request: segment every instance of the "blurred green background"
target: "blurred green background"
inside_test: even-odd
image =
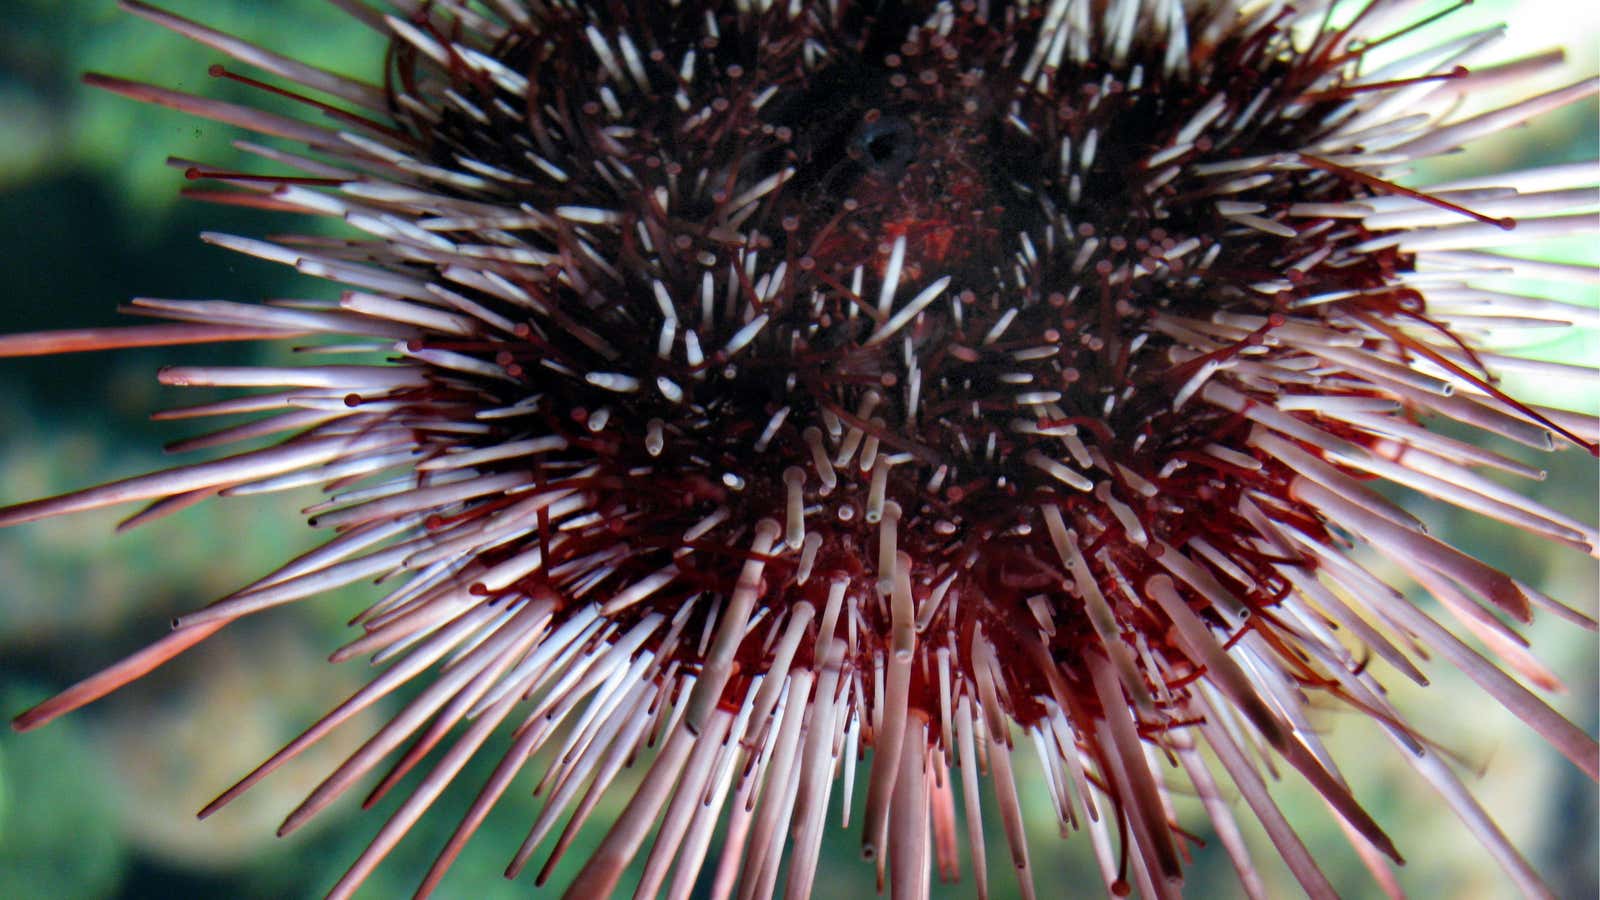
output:
[[[290,839],[272,837],[277,821],[379,721],[358,721],[209,821],[196,823],[193,812],[361,683],[369,673],[359,661],[331,667],[322,658],[346,638],[343,622],[370,598],[355,590],[241,623],[136,686],[29,735],[0,734],[0,898],[285,897],[318,895],[332,884],[396,804],[361,815],[348,798]],[[116,323],[115,306],[133,296],[235,299],[330,295],[331,288],[198,242],[203,229],[258,235],[304,226],[287,217],[178,201],[182,170],[163,164],[169,154],[232,167],[231,130],[89,90],[77,75],[96,70],[221,97],[243,96],[238,86],[206,77],[218,55],[116,11],[110,0],[8,0],[0,47],[0,332]],[[111,534],[122,510],[0,531],[0,713],[7,717],[164,633],[169,616],[212,600],[314,543],[297,510],[306,496],[212,502],[121,536]],[[245,361],[258,351],[236,345],[0,362],[0,502],[15,502],[163,466],[161,444],[205,430],[202,424],[152,425],[147,413],[196,398],[154,384],[163,363]],[[1403,679],[1385,678],[1417,725],[1463,758],[1476,794],[1564,898],[1596,896],[1596,788],[1447,665],[1430,665],[1434,689],[1409,692]],[[1410,859],[1400,880],[1416,897],[1497,898],[1511,890],[1494,865],[1367,721],[1334,713],[1323,717],[1346,775]],[[172,1],[170,8],[261,43],[375,81],[380,75],[381,43],[324,2]],[[1593,611],[1597,589],[1593,559],[1408,498],[1445,538],[1557,596]],[[532,879],[506,883],[498,876],[537,811],[529,783],[509,794],[445,881],[441,897],[526,896]],[[1467,21],[1515,20],[1507,55],[1572,38],[1575,73],[1596,71],[1595,5],[1478,3]],[[1594,157],[1596,111],[1589,103],[1449,164],[1456,172]],[[409,894],[493,762],[486,754],[369,882],[366,897]],[[1595,636],[1545,617],[1529,632],[1537,650],[1570,687],[1552,702],[1591,733],[1596,730]],[[1043,792],[1025,792],[1038,883],[1045,896],[1094,895],[1099,885],[1083,834],[1058,844]],[[1295,781],[1274,789],[1346,897],[1377,894],[1320,801]],[[1539,462],[1551,476],[1535,489],[1543,501],[1592,522],[1596,511],[1595,461],[1570,450]],[[856,854],[857,834],[831,830],[817,896],[847,896],[869,876]],[[1191,897],[1229,897],[1237,892],[1216,842],[1191,869]],[[1593,363],[1600,331],[1592,327],[1540,348],[1550,358]],[[1257,828],[1246,826],[1276,897],[1298,894]],[[1592,237],[1540,246],[1549,258],[1594,261]],[[554,879],[559,886],[598,833],[582,837]],[[997,867],[990,878],[996,897],[1016,896],[1011,875]],[[1595,406],[1595,397],[1534,396],[1535,401]],[[1568,288],[1567,299],[1596,305],[1594,288]],[[1186,826],[1203,821],[1195,804],[1178,799]],[[1004,839],[990,820],[992,858]],[[970,880],[937,894],[967,896]]]

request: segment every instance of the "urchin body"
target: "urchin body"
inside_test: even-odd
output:
[[[576,803],[553,862],[622,766],[650,745],[648,774],[570,890],[575,896],[606,896],[661,821],[641,892],[693,888],[719,821],[729,824],[715,888],[745,896],[774,892],[787,845],[786,890],[809,894],[822,825],[835,789],[850,810],[858,759],[865,768],[861,845],[898,897],[958,871],[956,796],[976,824],[981,765],[1004,818],[1010,860],[1032,891],[1012,756],[1027,735],[1064,829],[1087,828],[1109,892],[1169,896],[1180,888],[1179,825],[1170,821],[1164,778],[1186,779],[1205,801],[1250,892],[1260,892],[1217,775],[1241,795],[1309,894],[1332,891],[1265,791],[1256,745],[1298,770],[1347,824],[1370,865],[1399,858],[1341,777],[1305,716],[1309,694],[1371,714],[1463,815],[1482,817],[1455,777],[1399,719],[1361,658],[1379,656],[1419,680],[1407,641],[1417,641],[1458,664],[1593,777],[1595,743],[1343,552],[1352,537],[1389,556],[1493,648],[1537,606],[1584,618],[1429,536],[1409,514],[1361,483],[1374,475],[1594,553],[1595,530],[1517,497],[1473,469],[1527,467],[1425,427],[1443,416],[1547,450],[1558,441],[1593,449],[1593,422],[1505,397],[1470,339],[1493,318],[1515,319],[1539,304],[1485,306],[1467,286],[1519,262],[1481,252],[1523,217],[1581,206],[1582,174],[1551,175],[1552,189],[1399,187],[1389,172],[1594,92],[1591,82],[1474,118],[1451,118],[1466,93],[1505,76],[1464,67],[1483,41],[1458,42],[1369,72],[1366,56],[1406,24],[1379,5],[1334,28],[1317,15],[1209,4],[493,4],[493,16],[439,6],[372,21],[395,36],[383,89],[316,71],[139,4],[142,14],[338,102],[337,126],[320,126],[97,75],[96,84],[307,145],[317,158],[268,152],[296,174],[269,177],[191,170],[228,188],[208,198],[343,217],[360,241],[266,241],[212,234],[208,240],[350,286],[336,308],[139,300],[139,308],[186,323],[155,337],[292,337],[327,333],[370,339],[380,354],[348,365],[170,368],[166,384],[266,387],[275,391],[195,413],[276,411],[282,444],[9,509],[6,524],[124,500],[156,500],[152,514],[218,494],[325,485],[312,524],[337,531],[323,548],[181,620],[172,637],[23,718],[30,725],[87,701],[242,616],[381,574],[407,577],[359,619],[365,632],[339,656],[393,659],[385,673],[224,796],[220,805],[322,734],[450,654],[461,654],[284,823],[295,828],[421,730],[380,791],[470,722],[334,893],[357,884],[502,723],[517,737],[426,886],[536,751],[560,748],[541,786],[552,793],[512,868],[515,872]],[[1529,891],[1538,879],[1498,834],[1483,833],[1513,878]],[[987,851],[978,826],[967,830],[981,894]]]

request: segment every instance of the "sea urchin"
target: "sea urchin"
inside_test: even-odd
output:
[[[177,324],[0,338],[0,353],[337,335],[354,362],[294,366],[171,366],[163,384],[267,389],[168,416],[268,415],[218,432],[208,444],[278,435],[276,444],[0,510],[5,526],[121,502],[151,501],[138,522],[208,499],[320,485],[328,495],[309,510],[327,543],[176,623],[173,634],[19,717],[32,728],[129,682],[241,617],[375,577],[399,584],[357,618],[362,634],[335,655],[387,662],[380,674],[206,809],[214,811],[355,714],[417,678],[426,685],[286,819],[293,830],[402,748],[378,792],[448,744],[332,894],[348,895],[502,725],[513,742],[422,885],[427,893],[526,763],[545,748],[544,807],[510,869],[515,875],[570,810],[552,861],[635,757],[646,771],[568,895],[609,897],[630,861],[645,855],[640,894],[772,896],[807,897],[834,791],[893,896],[917,897],[959,872],[961,815],[979,896],[987,891],[980,785],[993,794],[1024,895],[1034,890],[1013,765],[1019,743],[1036,751],[1062,831],[1087,830],[1108,892],[1161,898],[1181,891],[1186,833],[1171,812],[1169,780],[1199,795],[1248,895],[1263,895],[1228,802],[1237,794],[1310,896],[1333,890],[1264,785],[1277,760],[1325,799],[1382,884],[1399,852],[1341,775],[1306,714],[1313,699],[1370,715],[1529,895],[1546,890],[1426,739],[1406,725],[1365,663],[1370,655],[1417,682],[1423,650],[1449,660],[1594,778],[1597,745],[1349,549],[1371,547],[1515,671],[1538,672],[1512,627],[1541,608],[1592,627],[1593,621],[1433,537],[1374,481],[1409,489],[1594,554],[1596,529],[1525,499],[1482,473],[1535,470],[1438,428],[1443,422],[1548,450],[1565,443],[1596,452],[1594,420],[1507,397],[1495,377],[1503,367],[1590,378],[1593,374],[1486,352],[1480,339],[1498,327],[1571,321],[1571,309],[1503,286],[1507,274],[1589,278],[1590,271],[1487,252],[1484,247],[1594,226],[1596,168],[1585,163],[1411,189],[1396,182],[1411,165],[1596,93],[1593,80],[1482,112],[1460,113],[1462,99],[1554,64],[1550,55],[1480,66],[1494,29],[1396,55],[1391,45],[1430,21],[1409,3],[1141,2],[412,2],[336,4],[392,40],[385,85],[366,85],[131,0],[126,9],[227,54],[257,73],[211,72],[293,100],[315,121],[95,74],[90,84],[279,139],[246,147],[283,175],[188,169],[208,200],[343,219],[350,238],[204,238],[348,287],[336,304],[136,300],[133,309]],[[726,823],[720,863],[701,873],[718,823]]]

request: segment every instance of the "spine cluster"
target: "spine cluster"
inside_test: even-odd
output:
[[[1596,743],[1500,667],[1553,687],[1514,626],[1540,609],[1593,628],[1593,619],[1448,546],[1374,483],[1394,485],[1595,555],[1596,528],[1530,501],[1484,472],[1542,477],[1526,464],[1437,429],[1445,421],[1543,450],[1597,447],[1594,419],[1509,398],[1497,372],[1595,381],[1595,372],[1482,349],[1503,328],[1571,325],[1575,310],[1510,285],[1519,276],[1589,279],[1592,271],[1497,253],[1502,244],[1595,227],[1596,167],[1571,164],[1414,188],[1397,182],[1409,167],[1596,93],[1595,80],[1462,116],[1461,101],[1555,64],[1549,57],[1480,66],[1498,29],[1400,54],[1389,51],[1413,29],[1402,4],[1371,3],[1338,25],[1324,8],[1167,2],[931,3],[913,12],[847,3],[440,3],[348,7],[394,40],[384,86],[327,72],[138,2],[124,7],[263,73],[211,72],[288,98],[315,121],[95,74],[89,83],[278,140],[240,143],[276,175],[188,168],[200,199],[342,219],[352,238],[204,236],[205,240],[345,287],[337,303],[133,300],[132,311],[176,324],[0,339],[0,355],[156,343],[338,337],[305,366],[171,366],[163,384],[264,390],[162,414],[165,419],[265,414],[188,443],[196,448],[279,434],[279,443],[0,510],[0,525],[140,500],[139,523],[205,499],[319,486],[326,496],[306,511],[330,539],[266,577],[178,620],[172,635],[23,715],[29,728],[106,694],[242,617],[374,578],[391,584],[335,658],[384,662],[379,675],[205,809],[215,810],[358,713],[416,679],[422,690],[287,817],[290,832],[392,757],[375,797],[427,760],[432,767],[332,893],[350,895],[502,725],[514,740],[422,884],[429,893],[501,795],[540,754],[542,808],[508,875],[556,835],[541,882],[628,765],[645,773],[567,893],[609,897],[634,858],[646,860],[637,895],[687,897],[708,878],[715,896],[809,896],[833,796],[894,897],[926,897],[931,878],[958,879],[962,854],[987,895],[983,794],[999,804],[1008,866],[1034,896],[1015,759],[1033,753],[1063,836],[1086,830],[1108,893],[1176,896],[1189,834],[1174,815],[1169,782],[1197,794],[1248,895],[1266,896],[1234,820],[1237,795],[1310,896],[1334,891],[1265,786],[1280,759],[1324,798],[1382,884],[1399,854],[1324,747],[1310,707],[1328,700],[1370,717],[1530,895],[1544,887],[1429,742],[1389,703],[1367,655],[1420,684],[1423,650],[1457,666],[1589,775],[1600,774]],[[1488,656],[1347,550],[1368,545],[1431,595]]]

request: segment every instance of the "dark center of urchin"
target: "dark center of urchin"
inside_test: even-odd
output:
[[[670,563],[682,589],[731,589],[739,540],[699,541],[708,520],[746,535],[764,517],[783,523],[798,494],[813,544],[799,564],[873,576],[882,517],[899,516],[898,545],[920,564],[968,560],[985,596],[1023,600],[1056,577],[1038,564],[1037,503],[1083,513],[1108,535],[1139,544],[1208,530],[1242,480],[1213,457],[1178,476],[1172,462],[1203,446],[1240,446],[1243,421],[1175,398],[1209,360],[1183,354],[1152,314],[1270,316],[1297,295],[1381,283],[1395,259],[1380,252],[1338,272],[1315,274],[1318,250],[1362,239],[1359,227],[1286,235],[1266,217],[1287,202],[1348,201],[1361,186],[1321,173],[1278,174],[1230,163],[1313,143],[1335,101],[1291,117],[1278,115],[1301,91],[1290,62],[1260,58],[1261,44],[1244,38],[1211,54],[1232,62],[1191,73],[1162,46],[1133,43],[1126,61],[1051,67],[1027,56],[1041,11],[1007,11],[1004,21],[979,21],[969,9],[923,19],[854,13],[838,23],[773,16],[770,29],[691,5],[660,8],[660,21],[610,23],[598,9],[513,34],[498,54],[509,80],[526,82],[521,104],[508,103],[503,87],[463,75],[447,89],[473,101],[424,110],[397,103],[395,116],[429,141],[441,170],[466,157],[521,177],[520,209],[539,257],[510,288],[532,309],[520,345],[494,347],[512,382],[493,388],[507,406],[537,398],[539,432],[565,436],[573,458],[534,461],[550,478],[580,476],[600,515],[570,536],[566,555],[631,546],[615,567],[633,582]],[[397,93],[419,97],[406,45],[397,45]],[[1190,479],[1184,491],[1155,491],[1155,480]]]

